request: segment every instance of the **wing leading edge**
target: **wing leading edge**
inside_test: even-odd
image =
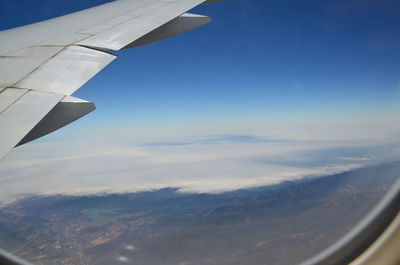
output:
[[[73,93],[116,58],[110,51],[131,48],[157,41],[182,33],[211,22],[209,17],[184,13],[190,9],[202,3],[220,2],[213,0],[120,0],[65,16],[10,30],[0,32],[0,128],[0,159],[16,146],[29,142],[60,128],[80,118],[95,109],[95,104],[71,97]]]

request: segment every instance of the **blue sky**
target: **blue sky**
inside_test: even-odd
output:
[[[398,13],[400,6],[396,1],[371,1],[341,0],[337,1],[257,0],[228,0],[222,3],[197,7],[192,12],[213,17],[212,23],[194,31],[154,44],[134,49],[118,52],[119,58],[74,95],[96,103],[97,110],[73,127],[104,129],[105,124],[114,128],[136,128],[154,126],[182,126],[186,124],[202,124],[211,128],[213,124],[254,122],[261,124],[279,120],[361,119],[366,117],[387,115],[398,110],[400,59],[400,38]],[[80,0],[44,0],[38,1],[18,0],[3,0],[0,4],[1,28],[9,28],[68,13],[107,2],[103,0],[84,1]]]
[[[183,191],[214,192],[278,183],[282,181],[310,176],[320,176],[381,162],[398,160],[400,153],[400,95],[399,91],[400,55],[400,4],[395,1],[381,0],[302,0],[226,0],[225,2],[197,7],[190,12],[212,16],[212,23],[196,30],[147,46],[116,52],[120,57],[75,93],[76,97],[96,102],[97,110],[78,121],[39,140],[15,149],[0,163],[0,185],[6,190],[0,197],[0,202],[24,194],[82,194],[102,192],[125,192],[167,187],[180,187]],[[6,29],[69,13],[106,2],[99,0],[84,1],[80,0],[1,0],[0,5],[0,28]]]

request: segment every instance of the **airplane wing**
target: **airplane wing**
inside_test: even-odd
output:
[[[0,159],[4,157],[12,148],[38,138],[62,127],[78,119],[95,109],[95,104],[70,96],[78,89],[117,57],[110,52],[135,47],[170,37],[206,24],[211,21],[210,17],[184,13],[198,5],[204,3],[219,2],[214,0],[119,0],[86,10],[49,20],[13,29],[0,32]]]

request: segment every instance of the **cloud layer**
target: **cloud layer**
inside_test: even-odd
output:
[[[369,164],[397,158],[400,153],[400,146],[392,144],[377,144],[370,141],[340,141],[330,140],[319,141],[284,139],[269,139],[264,137],[247,135],[220,135],[191,138],[186,137],[178,139],[137,144],[121,140],[107,143],[106,139],[93,138],[79,141],[45,142],[29,144],[13,151],[0,165],[0,184],[2,191],[0,202],[6,202],[16,198],[30,194],[40,195],[51,194],[84,194],[130,192],[168,187],[179,187],[182,191],[199,192],[218,192],[263,185],[273,184],[302,177],[329,174],[339,172]]]

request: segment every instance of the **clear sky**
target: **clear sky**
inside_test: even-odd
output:
[[[213,17],[212,23],[194,31],[154,44],[117,53],[119,58],[74,95],[95,102],[98,108],[78,126],[94,126],[100,130],[105,124],[110,126],[135,128],[157,124],[165,126],[200,124],[212,127],[212,124],[249,122],[261,123],[285,119],[304,119],[355,118],[368,117],[398,110],[400,59],[400,20],[398,16],[400,5],[397,1],[377,1],[341,0],[337,1],[259,0],[229,0],[222,3],[197,7],[192,12]],[[42,0],[38,1],[20,0],[3,0],[0,4],[1,28],[9,28],[72,12],[106,2],[102,0]]]
[[[251,185],[275,182],[288,177],[335,172],[361,165],[372,158],[370,146],[377,144],[376,139],[386,142],[397,141],[400,134],[399,116],[400,106],[399,80],[400,66],[400,3],[395,0],[302,0],[226,0],[225,2],[197,7],[189,12],[211,16],[214,22],[201,28],[151,45],[118,52],[119,58],[75,93],[76,97],[95,102],[98,109],[79,121],[29,146],[20,148],[11,154],[0,167],[0,173],[14,174],[24,179],[32,175],[53,177],[58,174],[65,179],[82,175],[91,179],[80,184],[89,187],[103,178],[105,187],[112,185],[104,180],[110,175],[121,176],[125,181],[133,175],[160,184],[158,177],[163,175],[173,182],[166,181],[165,185],[188,185],[179,176],[193,175],[192,187],[215,187],[215,183],[206,181],[204,176],[216,179],[222,184],[233,176],[239,181],[231,183],[234,188]],[[6,29],[77,11],[106,2],[102,0],[1,0],[0,5],[0,29]],[[397,157],[400,148],[392,144],[395,150],[377,155],[380,159]],[[114,164],[110,170],[103,168],[112,154]],[[134,179],[135,185],[148,188],[153,184],[138,185],[139,180]],[[175,139],[160,143],[162,137]],[[68,146],[58,141],[70,141]],[[276,141],[272,147],[268,139]],[[80,173],[84,163],[85,171]]]

